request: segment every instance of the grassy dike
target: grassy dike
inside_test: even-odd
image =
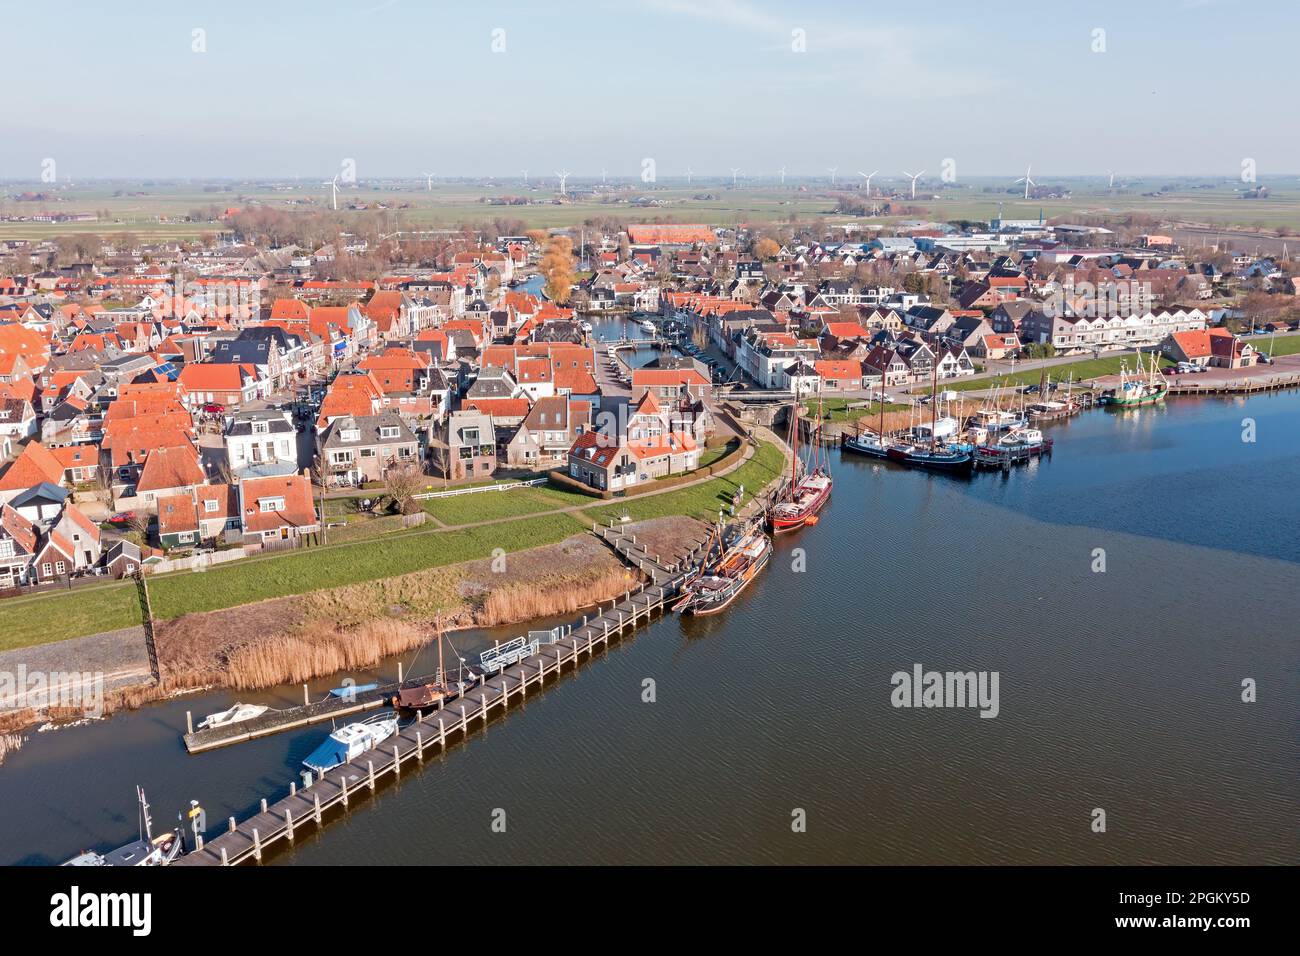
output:
[[[147,577],[153,612],[158,619],[172,619],[187,613],[220,610],[255,602],[366,582],[488,557],[498,548],[511,552],[555,543],[589,528],[592,523],[628,515],[637,520],[681,514],[710,521],[741,483],[749,493],[758,491],[780,474],[784,459],[775,446],[764,443],[750,460],[727,475],[664,493],[609,503],[594,503],[579,511],[553,511],[461,530],[421,530],[238,561],[201,572],[186,571]],[[124,582],[66,592],[39,594],[0,602],[0,651],[140,624],[140,612],[135,584]]]

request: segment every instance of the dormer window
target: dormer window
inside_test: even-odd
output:
[[[269,433],[269,423],[265,421],[254,421],[253,424],[252,430],[254,434],[265,434]]]
[[[396,439],[399,434],[399,428],[395,426],[382,426],[380,429],[380,437],[386,439]]]
[[[340,431],[340,439],[345,442],[359,442],[361,437],[360,430],[356,428],[347,428]]]
[[[261,512],[266,513],[280,511],[284,510],[285,502],[283,497],[273,497],[269,498],[262,498],[258,499],[258,504]]]

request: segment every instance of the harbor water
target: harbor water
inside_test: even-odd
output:
[[[1172,864],[1294,863],[1300,860],[1297,631],[1300,505],[1293,483],[1300,461],[1300,394],[1185,400],[1125,413],[1096,410],[1045,429],[1057,442],[1051,458],[965,481],[831,452],[834,492],[817,525],[780,537],[771,566],[727,612],[708,619],[659,618],[553,685],[327,824],[268,854],[267,864],[564,863],[1149,863]],[[192,798],[204,805],[212,832],[283,793],[329,728],[324,724],[189,757],[181,745],[186,710],[207,715],[237,700],[228,692],[184,697],[79,727],[34,734],[0,768],[0,863],[49,863],[135,838],[134,785],[145,786],[160,827]],[[973,707],[903,708],[891,704],[892,674],[924,670],[998,672],[998,714],[990,720]],[[524,628],[452,635],[462,657]],[[281,706],[301,701],[301,687],[237,697]],[[313,684],[313,697],[351,675],[333,675]],[[1243,681],[1254,681],[1257,698],[1243,702]]]

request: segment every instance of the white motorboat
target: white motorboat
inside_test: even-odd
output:
[[[303,761],[304,765],[313,771],[322,774],[351,760],[372,749],[396,733],[399,727],[396,714],[384,713],[362,722],[352,723],[333,731],[325,741]]]
[[[253,705],[237,703],[229,709],[209,715],[198,724],[198,729],[209,729],[223,727],[258,717],[269,708],[265,705]]]

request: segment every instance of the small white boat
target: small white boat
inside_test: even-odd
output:
[[[93,851],[86,851],[65,862],[63,866],[165,866],[171,863],[182,853],[184,846],[183,832],[179,830],[165,832],[155,837],[152,833],[152,822],[146,797],[142,788],[137,787],[139,811],[140,839],[104,854]]]
[[[654,323],[647,320],[644,320],[639,323],[639,328],[644,332],[652,334],[656,332],[657,328]]]
[[[253,705],[237,703],[229,709],[209,715],[198,724],[198,729],[209,729],[223,727],[236,723],[252,719],[261,715],[268,709],[268,705]]]
[[[302,762],[313,771],[322,774],[349,761],[374,748],[397,732],[399,723],[395,714],[385,713],[361,722],[349,724],[332,732],[326,740]]]

